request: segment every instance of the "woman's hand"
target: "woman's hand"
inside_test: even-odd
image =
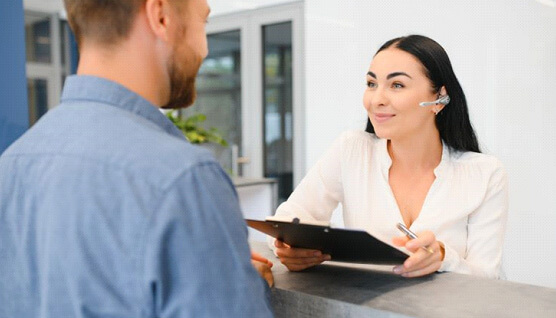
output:
[[[273,263],[259,254],[254,252],[251,252],[251,262],[253,266],[261,276],[265,280],[271,288],[274,284],[273,275],[271,269],[273,265]]]
[[[326,260],[330,260],[331,256],[326,254],[322,254],[320,251],[316,250],[297,248],[293,248],[281,241],[275,239],[276,253],[282,263],[291,271],[300,271],[305,269],[319,264]]]
[[[444,258],[444,246],[442,242],[437,241],[433,232],[429,231],[418,233],[418,239],[410,239],[406,236],[394,237],[393,240],[394,245],[402,247],[404,246],[413,253],[404,263],[403,265],[396,266],[393,270],[395,273],[405,277],[417,277],[427,275],[436,271],[439,269]],[[427,247],[431,249],[433,253],[430,252],[422,247]]]

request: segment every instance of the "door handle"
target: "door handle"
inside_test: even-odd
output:
[[[250,163],[250,158],[248,157],[238,157],[237,159],[237,163],[240,164],[246,164]]]
[[[250,159],[251,158],[242,156],[243,157],[239,157],[239,148],[237,144],[233,144],[231,147],[232,161],[232,165],[231,167],[233,176],[240,177],[239,172],[239,165],[242,164],[246,164],[250,163]]]

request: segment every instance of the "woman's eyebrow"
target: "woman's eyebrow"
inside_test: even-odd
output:
[[[404,72],[394,72],[387,75],[387,79],[390,79],[397,76],[406,76],[411,79],[412,79],[412,77],[406,73]]]
[[[405,76],[411,79],[413,78],[405,72],[394,72],[387,75],[386,79],[388,80],[394,77],[399,76]],[[370,71],[366,74],[376,79],[378,77],[372,72]]]

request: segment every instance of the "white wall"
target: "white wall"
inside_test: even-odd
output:
[[[415,33],[426,35],[438,41],[447,51],[468,99],[471,116],[484,152],[493,154],[503,161],[510,177],[510,212],[505,250],[504,267],[509,280],[556,288],[556,168],[556,93],[556,10],[553,0],[422,0],[418,1],[386,0],[369,1],[365,0],[305,0],[306,30],[305,39],[306,61],[306,165],[309,169],[341,131],[347,129],[363,129],[366,119],[362,104],[362,96],[365,86],[365,75],[373,55],[382,43],[394,37]]]

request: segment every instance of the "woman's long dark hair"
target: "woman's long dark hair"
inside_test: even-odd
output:
[[[436,125],[441,137],[442,141],[451,148],[458,151],[465,151],[480,152],[476,135],[470,121],[469,116],[466,99],[460,83],[457,79],[448,56],[444,49],[435,41],[427,37],[419,35],[408,35],[410,36],[396,38],[388,41],[377,51],[375,55],[388,48],[393,47],[409,53],[418,59],[424,67],[426,76],[429,78],[435,91],[439,92],[442,86],[445,86],[447,93],[450,97],[450,101],[436,117]],[[367,123],[366,131],[370,133],[375,133],[373,125],[368,118]]]

